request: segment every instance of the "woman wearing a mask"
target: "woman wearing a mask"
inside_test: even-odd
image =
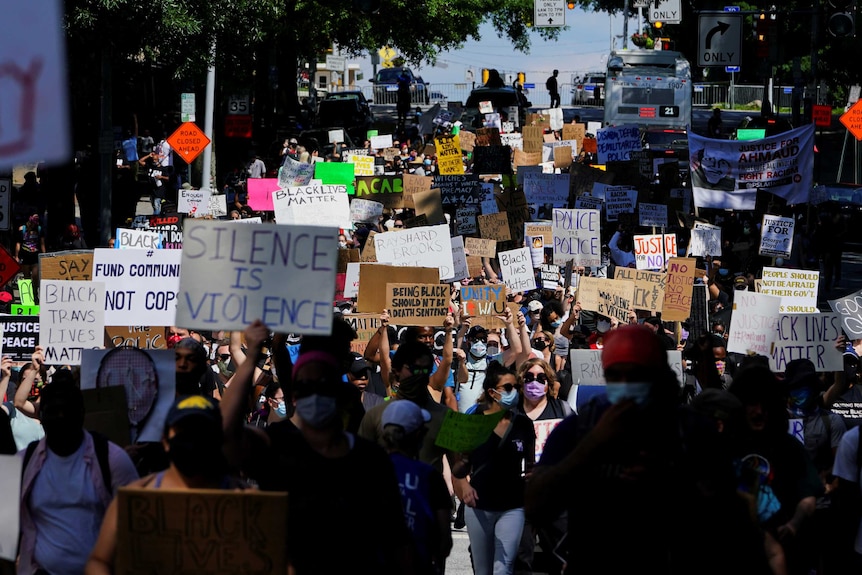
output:
[[[530,359],[518,368],[518,384],[523,393],[523,411],[531,420],[536,421],[550,419],[561,419],[571,414],[571,409],[567,403],[553,396],[553,389],[559,386],[555,372],[545,360],[537,359]]]
[[[483,387],[484,391],[477,412],[489,417],[496,417],[500,419],[487,441],[472,452],[463,467],[457,464],[453,470],[455,493],[465,505],[465,518],[472,555],[475,575],[496,575],[512,573],[524,525],[524,501],[525,479],[534,464],[535,434],[532,422],[517,409],[519,394],[516,388],[516,377],[512,371],[495,362],[488,367]]]

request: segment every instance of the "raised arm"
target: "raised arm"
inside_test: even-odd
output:
[[[454,324],[454,317],[449,313],[443,323],[444,333],[444,342],[441,360],[437,370],[431,376],[429,380],[429,385],[438,392],[442,392],[449,375],[452,363],[453,353],[453,342],[452,331]]]
[[[40,415],[40,403],[39,399],[32,402],[28,400],[31,394],[33,384],[42,376],[42,368],[44,360],[43,348],[37,345],[31,357],[31,369],[27,370],[24,376],[19,383],[14,400],[14,406],[20,411],[31,418],[38,419]]]
[[[379,345],[379,362],[381,373],[381,377],[386,388],[387,396],[391,395],[391,368],[390,345],[388,334],[388,328],[390,319],[388,310],[384,310],[380,317],[381,324],[377,331],[372,338],[377,337]]]
[[[238,365],[234,375],[226,382],[220,407],[223,419],[223,426],[227,440],[238,438],[243,425],[243,412],[245,408],[245,401],[248,396],[254,381],[253,377],[257,362],[262,352],[263,343],[269,335],[269,331],[266,325],[259,319],[251,323],[244,331],[247,348],[246,361]]]

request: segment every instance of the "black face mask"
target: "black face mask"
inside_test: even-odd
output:
[[[42,425],[45,432],[47,446],[56,454],[64,457],[72,454],[80,447],[83,440],[83,421],[78,421],[63,418],[51,421],[43,421]]]
[[[546,341],[534,340],[532,343],[532,348],[538,351],[542,351],[546,349],[547,345]]]
[[[214,477],[224,471],[225,465],[224,458],[220,444],[214,444],[213,440],[196,433],[181,432],[169,439],[169,459],[185,477]]]
[[[402,380],[399,385],[398,393],[402,398],[418,402],[427,397],[427,387],[429,380],[429,374],[416,374]]]
[[[187,395],[201,395],[201,386],[200,384],[201,374],[196,370],[188,373],[176,373],[175,380],[176,384],[176,393],[178,396]]]

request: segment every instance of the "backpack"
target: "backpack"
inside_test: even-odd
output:
[[[112,485],[112,474],[109,461],[109,442],[107,437],[97,432],[90,431],[93,441],[95,451],[99,465],[104,486],[109,492],[113,492]],[[22,478],[26,470],[29,462],[40,440],[36,440],[27,445],[22,466]]]
[[[546,88],[547,90],[551,90],[552,88],[552,78],[554,77],[549,77],[546,81]]]

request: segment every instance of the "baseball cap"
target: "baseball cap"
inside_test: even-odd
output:
[[[747,290],[748,286],[747,278],[743,276],[737,276],[734,280],[734,289],[739,290]]]
[[[797,358],[789,362],[786,367],[784,375],[784,379],[788,389],[793,389],[805,386],[811,387],[816,386],[818,377],[814,363],[810,360],[806,358]]]
[[[420,428],[431,419],[430,413],[426,410],[421,408],[410,400],[403,399],[393,401],[384,409],[381,422],[383,427],[390,424],[401,426],[407,434],[412,433]]]
[[[528,307],[529,311],[532,312],[541,311],[543,307],[543,305],[540,301],[536,300],[533,300],[529,302]]]
[[[179,396],[172,405],[165,420],[165,429],[176,425],[187,418],[194,417],[200,418],[221,428],[222,422],[222,416],[217,401],[213,399],[200,395]]]
[[[487,337],[487,333],[488,333],[486,328],[482,326],[473,326],[467,333],[467,338]]]
[[[299,143],[298,142],[296,138],[290,138],[289,140],[289,144],[295,145]]]
[[[371,368],[370,364],[360,355],[355,353],[353,355],[354,358],[349,370],[350,373],[355,375],[360,373],[364,371],[369,371]]]
[[[667,354],[659,339],[650,329],[638,324],[630,324],[611,331],[605,336],[602,354],[602,365],[604,369],[619,363],[628,363],[648,367],[659,367],[667,364]]]

